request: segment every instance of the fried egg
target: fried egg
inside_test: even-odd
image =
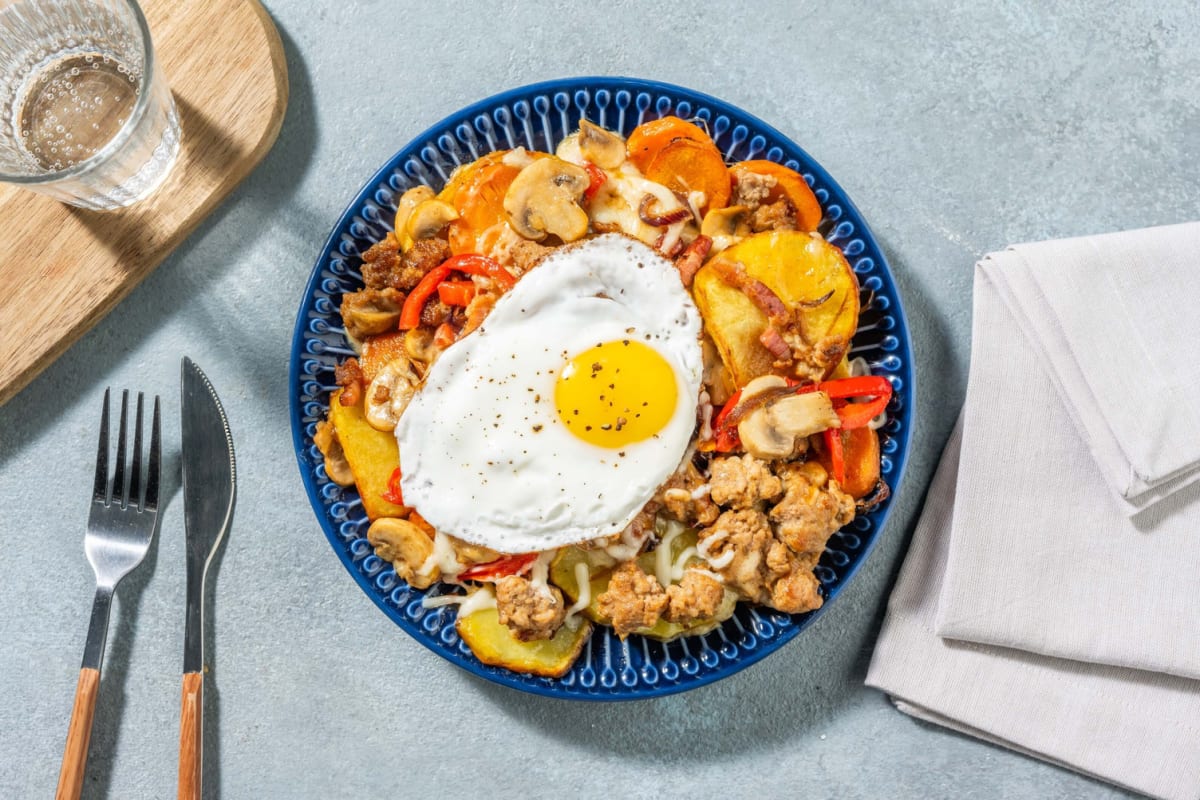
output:
[[[437,528],[472,543],[508,553],[546,550],[622,531],[684,458],[694,431],[702,375],[701,318],[672,263],[644,244],[618,234],[607,234],[553,252],[500,298],[481,327],[447,349],[435,363],[396,427],[405,501]]]

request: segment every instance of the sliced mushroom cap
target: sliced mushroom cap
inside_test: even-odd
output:
[[[313,440],[324,457],[324,465],[327,476],[335,483],[341,486],[351,486],[355,480],[334,426],[327,421],[321,420],[317,425]]]
[[[364,415],[367,422],[373,427],[382,431],[393,431],[401,415],[416,392],[420,379],[413,370],[410,362],[405,356],[399,356],[386,364],[377,374],[370,384],[365,394],[365,404]]]
[[[447,534],[455,552],[458,562],[466,564],[479,564],[491,562],[501,557],[500,553],[489,548],[470,543]]]
[[[458,218],[458,214],[454,207],[445,201],[434,199],[429,199],[422,202],[414,208],[406,223],[405,231],[414,241],[432,238],[436,236],[452,221]]]
[[[414,588],[426,589],[440,578],[440,570],[435,566],[426,574],[421,574],[421,568],[433,553],[433,543],[419,527],[410,521],[396,518],[385,517],[375,520],[368,529],[367,537],[379,558],[392,563],[397,575]]]
[[[540,240],[550,235],[558,236],[564,242],[576,241],[587,233],[588,216],[578,203],[590,182],[589,174],[582,168],[551,156],[538,159],[523,169],[512,182],[504,197],[504,209],[514,230],[527,239]]]
[[[423,202],[434,198],[435,194],[429,186],[419,185],[408,190],[403,194],[398,202],[393,229],[399,238],[406,229],[408,220],[413,210]]]
[[[398,322],[405,297],[403,293],[393,288],[365,289],[343,295],[340,307],[340,311],[347,333],[355,339],[360,340],[366,337],[395,330]]]
[[[816,391],[789,395],[770,401],[746,415],[738,425],[739,436],[748,453],[758,458],[766,460],[791,458],[807,446],[807,436],[841,425],[829,397],[823,392]],[[756,378],[743,389],[743,398],[748,399],[765,390],[786,386],[786,380],[777,376],[772,375]]]
[[[749,218],[750,214],[749,210],[746,206],[734,205],[709,211],[704,217],[701,226],[701,233],[710,237],[725,236],[746,236],[750,234]]]
[[[410,330],[405,334],[404,345],[407,354],[411,360],[425,364],[426,368],[433,363],[441,352],[434,344],[434,333],[426,327],[418,327]]]
[[[579,128],[579,148],[585,158],[603,169],[616,169],[626,158],[626,144],[624,139],[617,134],[595,125],[585,120],[581,120]]]
[[[716,254],[752,233],[749,223],[751,214],[747,206],[735,205],[723,208],[710,210],[704,217],[701,224],[701,233],[710,237],[713,241],[711,252]]]
[[[786,435],[805,438],[833,427],[840,427],[840,421],[827,394],[820,391],[788,396],[767,404],[764,409],[772,426]]]

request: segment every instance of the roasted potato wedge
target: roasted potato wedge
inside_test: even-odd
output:
[[[496,608],[484,608],[457,619],[456,630],[481,662],[519,672],[545,677],[560,677],[568,671],[578,656],[591,632],[591,622],[584,620],[572,631],[568,625],[563,625],[551,639],[524,642],[516,638],[507,626],[500,624]]]
[[[382,499],[382,495],[387,491],[389,478],[399,464],[398,447],[393,434],[377,430],[366,421],[362,403],[344,407],[339,401],[341,389],[331,395],[330,406],[330,420],[334,426],[352,472],[368,518],[372,521],[381,517],[403,516],[408,509]]]
[[[725,282],[714,265],[718,262],[741,263],[749,275],[765,284],[791,309],[802,315],[803,330],[809,342],[815,342],[825,337],[844,336],[848,342],[857,328],[859,310],[857,277],[838,248],[808,234],[794,231],[773,231],[754,235],[724,250],[696,274],[693,286],[694,296],[708,331],[736,384],[741,387],[754,378],[775,371],[772,366],[775,358],[759,341],[767,326],[767,317],[744,293]],[[823,298],[823,303],[806,308]]]

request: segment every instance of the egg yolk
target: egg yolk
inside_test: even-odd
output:
[[[651,438],[666,426],[676,410],[677,392],[675,372],[669,363],[654,349],[636,340],[624,339],[600,344],[576,355],[563,367],[556,382],[555,403],[559,417],[575,436],[594,445],[616,448]]]

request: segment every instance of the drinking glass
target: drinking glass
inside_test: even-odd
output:
[[[135,0],[0,0],[0,181],[15,184],[82,208],[102,210],[124,207],[148,195],[166,178],[178,154],[180,137],[177,109],[155,55],[145,17]]]

